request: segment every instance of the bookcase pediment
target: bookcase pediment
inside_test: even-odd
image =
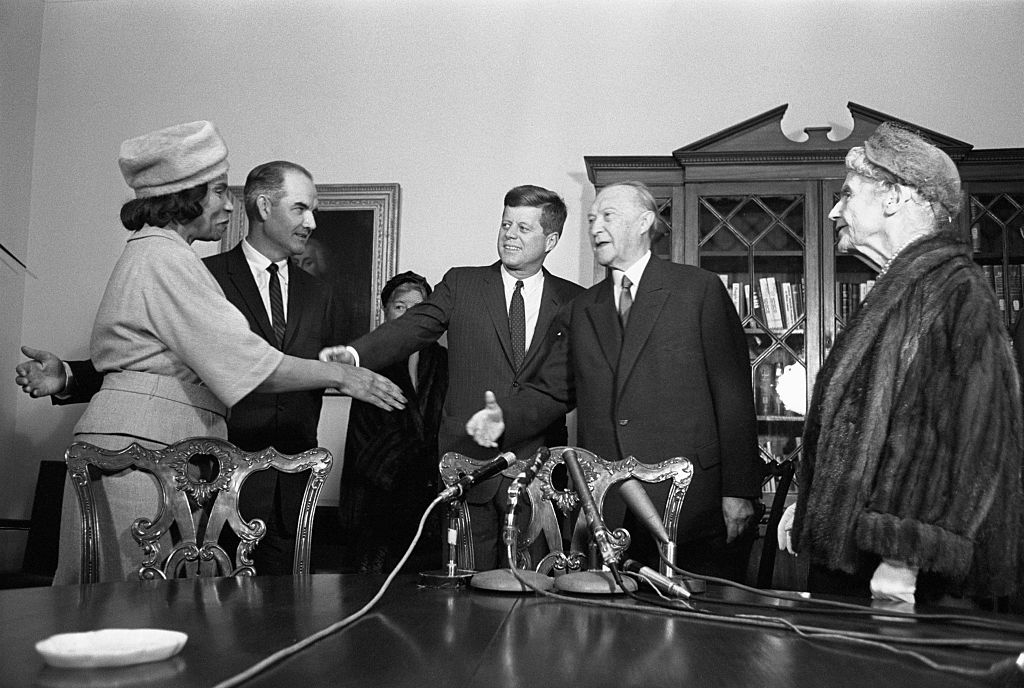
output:
[[[672,157],[682,166],[698,164],[721,163],[764,162],[769,160],[810,161],[841,159],[850,148],[868,138],[878,125],[885,121],[895,121],[921,132],[949,154],[955,160],[962,159],[973,146],[912,123],[863,106],[850,101],[847,106],[855,122],[852,131],[840,139],[834,141],[834,126],[810,127],[803,130],[805,137],[803,141],[796,141],[783,134],[781,123],[789,104],[784,104],[673,151]]]

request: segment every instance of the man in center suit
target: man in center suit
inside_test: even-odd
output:
[[[574,300],[565,337],[560,338],[533,380],[502,408],[493,402],[472,417],[466,428],[483,445],[514,443],[568,408],[577,407],[579,445],[609,460],[631,456],[649,465],[678,455],[691,459],[695,472],[682,508],[677,535],[677,563],[687,570],[742,580],[753,539],[754,500],[759,498],[762,464],[759,459],[746,339],[729,296],[716,276],[699,268],[667,262],[650,254],[651,234],[658,213],[655,199],[639,182],[609,185],[598,194],[589,214],[592,247],[598,263],[610,269],[608,277]],[[610,526],[624,520],[633,535],[630,556],[655,568],[658,562],[652,539],[627,513],[617,493],[606,497],[605,514]],[[668,485],[647,486],[653,502],[663,508]]]
[[[555,192],[529,184],[513,188],[506,195],[497,240],[500,261],[487,266],[451,268],[426,301],[345,347],[333,347],[322,355],[377,370],[404,359],[447,334],[449,353],[449,382],[439,432],[439,455],[452,451],[477,459],[492,459],[496,452],[478,446],[465,433],[465,422],[487,390],[515,398],[525,381],[541,367],[553,342],[562,337],[561,318],[566,307],[583,288],[548,272],[542,265],[547,255],[558,243],[567,213],[563,200]],[[500,529],[507,504],[508,479],[499,476],[471,488],[467,497],[474,542],[474,568],[484,570],[507,564],[499,556]],[[514,451],[519,458],[528,457],[538,446],[563,446],[567,440],[564,413],[553,415],[544,423],[503,449]],[[524,338],[521,363],[514,350],[509,311],[516,300],[523,305]]]
[[[227,298],[245,315],[252,330],[288,355],[314,359],[322,347],[345,340],[329,286],[295,265],[293,258],[301,254],[316,226],[313,214],[318,202],[314,179],[304,167],[287,161],[274,161],[257,166],[248,174],[244,189],[244,204],[249,226],[248,236],[232,250],[206,258],[204,262],[223,289]],[[228,440],[249,452],[272,446],[282,453],[295,454],[318,446],[317,429],[321,411],[323,389],[275,394],[250,394],[232,408],[228,423]],[[247,518],[258,516],[267,521],[267,533],[253,554],[256,570],[262,574],[288,574],[292,573],[298,512],[306,485],[306,475],[264,471],[250,476],[240,496],[239,508]],[[283,312],[277,314],[281,322],[274,324],[273,279],[277,278]],[[276,266],[273,276],[268,268]]]
[[[313,212],[317,206],[317,193],[311,174],[299,165],[283,160],[259,165],[248,174],[244,189],[244,204],[250,232],[234,249],[203,259],[230,302],[246,316],[251,330],[288,355],[314,359],[323,347],[345,340],[346,334],[340,330],[331,290],[326,284],[296,266],[291,259],[301,253],[315,227]],[[282,453],[295,454],[318,446],[317,433],[323,389],[299,392],[250,394],[232,408],[228,421],[228,440],[245,451],[256,451],[272,446]],[[245,517],[264,519],[268,530],[253,554],[257,573],[279,575],[292,573],[297,519],[306,484],[305,474],[284,474],[277,471],[260,471],[249,477],[240,496],[239,507]],[[88,360],[68,362],[71,375],[65,379],[59,359],[45,351],[22,349],[41,364],[43,371],[62,370],[46,393],[66,391],[55,399],[55,403],[87,401],[99,388],[103,379]],[[277,281],[281,309],[275,326],[272,280]],[[267,270],[275,264],[274,276]]]

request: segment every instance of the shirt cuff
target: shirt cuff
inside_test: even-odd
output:
[[[66,400],[70,398],[74,382],[74,377],[70,367],[66,361],[61,362],[65,372],[66,380],[65,385],[63,390],[52,395],[55,398],[59,400]]]

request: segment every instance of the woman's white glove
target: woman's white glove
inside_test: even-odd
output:
[[[911,604],[915,603],[916,580],[919,568],[906,565],[901,561],[886,559],[876,568],[870,583],[872,598],[878,600],[889,600],[905,602]]]
[[[777,528],[777,539],[779,549],[787,551],[791,554],[796,554],[793,548],[791,533],[795,517],[796,502],[786,508],[782,515]]]

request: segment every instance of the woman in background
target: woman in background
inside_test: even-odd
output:
[[[116,451],[134,442],[148,448],[160,448],[191,436],[227,437],[225,418],[230,407],[252,391],[277,392],[333,387],[385,410],[402,407],[401,391],[388,380],[367,370],[286,356],[250,330],[244,316],[226,299],[219,285],[189,245],[196,240],[218,241],[227,227],[233,207],[227,188],[227,148],[212,123],[201,121],[173,126],[123,142],[118,159],[123,176],[137,197],[122,206],[121,221],[132,234],[111,275],[94,323],[90,348],[92,363],[105,374],[102,386],[75,427],[75,439]],[[101,534],[100,581],[133,578],[140,562],[139,549],[128,531],[133,519],[154,513],[158,494],[150,476],[129,469],[94,482]],[[76,498],[66,484],[56,584],[79,582],[81,520]]]
[[[350,413],[339,502],[342,531],[348,545],[343,560],[343,567],[365,573],[381,573],[390,570],[404,553],[411,541],[423,512],[437,493],[438,463],[437,459],[438,429],[448,382],[447,350],[435,342],[405,360],[382,370],[384,375],[398,384],[409,403],[403,411],[387,413],[375,406],[354,400]],[[407,272],[391,277],[380,293],[386,320],[396,319],[431,294],[431,287],[423,277],[413,272]],[[431,519],[417,549],[417,558],[407,563],[410,571],[439,565],[439,516]]]

